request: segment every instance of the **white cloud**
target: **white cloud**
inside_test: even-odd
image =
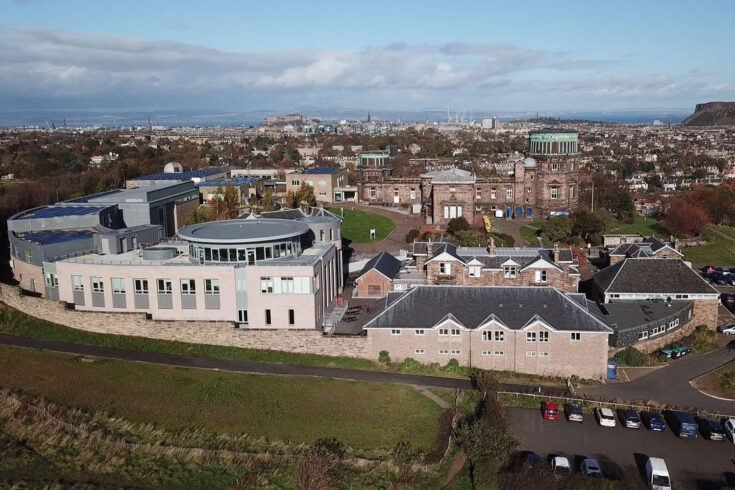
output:
[[[716,75],[710,75],[706,84],[697,82],[694,74],[688,73],[682,77],[657,74],[635,77],[607,74],[615,68],[615,62],[577,59],[569,53],[528,49],[510,44],[475,44],[456,42],[432,45],[398,43],[355,50],[301,50],[266,52],[230,52],[176,42],[155,42],[142,39],[34,29],[0,29],[0,104],[32,95],[35,100],[56,100],[60,97],[82,102],[94,95],[97,101],[108,99],[132,105],[142,98],[154,99],[175,98],[180,107],[200,106],[199,102],[215,99],[228,105],[242,104],[246,93],[248,103],[263,107],[272,106],[284,101],[349,106],[367,102],[374,107],[407,109],[420,102],[425,107],[445,107],[449,103],[483,108],[501,99],[518,104],[526,98],[531,105],[546,101],[559,105],[577,98],[617,101],[645,97],[662,99],[708,93],[733,94],[733,84],[716,80]]]

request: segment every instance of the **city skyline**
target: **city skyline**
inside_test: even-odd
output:
[[[153,11],[145,4],[119,6],[80,1],[65,5],[39,0],[3,1],[4,19],[0,27],[0,110],[79,109],[131,110],[206,109],[242,111],[266,109],[283,111],[301,107],[394,109],[399,110],[537,111],[628,110],[639,108],[692,109],[697,102],[735,99],[734,67],[724,62],[733,37],[727,28],[727,2],[708,2],[695,12],[685,11],[683,2],[670,3],[664,19],[659,5],[625,2],[617,6],[555,2],[552,12],[543,2],[526,2],[523,9],[502,4],[476,6],[458,1],[450,10],[436,2],[390,4],[377,1],[369,5],[245,4],[221,1],[218,5],[158,3]]]

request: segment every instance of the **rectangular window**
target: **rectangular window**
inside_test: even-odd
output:
[[[536,340],[536,332],[527,332],[527,342],[535,342]]]
[[[550,198],[553,199],[558,199],[558,187],[551,187],[550,192]]]
[[[490,331],[483,331],[482,334],[483,341],[491,341],[492,339],[492,332]]]
[[[58,287],[58,279],[56,275],[57,274],[47,272],[45,275],[45,282],[47,287]]]
[[[300,181],[298,180],[292,180],[291,182],[292,186],[298,186],[300,185]]]
[[[575,186],[570,186],[569,189],[569,199],[571,200],[575,198]]]
[[[526,357],[536,357],[536,351],[526,351]]]
[[[238,322],[242,324],[248,324],[248,312],[245,308],[245,310],[238,310]]]
[[[516,278],[517,272],[517,266],[503,266],[504,276],[504,278],[509,278],[513,279]]]
[[[496,199],[497,197],[497,189],[496,187],[492,187],[491,189],[490,198],[492,199]]]
[[[539,342],[549,342],[549,332],[547,331],[543,331],[539,332]]]
[[[31,263],[33,263],[33,255],[32,251],[27,251],[26,254],[26,262]]]
[[[148,294],[149,290],[148,289],[148,283],[147,279],[134,279],[134,282],[135,294]]]
[[[504,332],[502,331],[496,331],[495,334],[495,341],[500,342],[504,341]]]
[[[265,294],[269,294],[273,293],[273,281],[271,277],[261,277],[261,293]]]
[[[507,189],[506,187],[506,198],[508,199],[512,199],[513,197],[513,189],[512,187],[508,187]]]
[[[281,293],[290,294],[294,293],[294,278],[292,277],[282,277],[281,280]]]
[[[376,189],[375,187],[371,187],[370,190],[370,198],[371,200],[375,200],[376,198]]]
[[[449,354],[449,351],[445,349],[440,349],[439,352],[440,355],[445,355]]]
[[[545,357],[546,358],[550,356],[550,353],[548,352],[539,352],[539,356],[541,357]]]
[[[396,336],[401,334],[401,330],[399,329],[392,329],[391,332],[392,335],[396,335]]]
[[[295,325],[295,310],[293,309],[289,309],[288,311],[289,325],[291,325],[291,326]]]
[[[84,286],[82,278],[82,276],[74,275],[72,278],[73,286],[73,290],[78,291],[82,291],[84,290]]]
[[[195,280],[193,279],[181,279],[181,294],[188,295],[193,295],[196,293]]]
[[[451,263],[445,263],[443,262],[439,264],[439,273],[442,275],[450,275],[451,273]]]
[[[448,329],[440,328],[439,331],[439,336],[445,336],[449,335],[449,331]]]
[[[172,294],[172,281],[169,279],[158,279],[157,282],[158,290],[158,294]]]
[[[480,277],[481,273],[481,266],[470,266],[469,269],[469,277],[478,278]]]
[[[481,200],[482,196],[482,191],[480,187],[477,187],[476,190],[475,194],[476,200]]]
[[[459,336],[460,334],[460,330],[458,329],[452,329],[451,331],[451,335],[454,336]]]
[[[418,329],[416,330],[415,331],[415,335],[421,336],[425,335],[425,330],[423,329]]]
[[[104,284],[102,278],[98,277],[92,277],[91,280],[92,291],[100,293],[104,292]]]
[[[574,341],[580,341],[581,339],[581,333],[577,332],[572,332],[570,335],[571,340]]]
[[[124,278],[112,278],[111,283],[112,281],[112,290],[113,294],[125,294],[126,291],[125,286],[125,282]]]
[[[219,294],[220,290],[219,279],[205,279],[205,294]]]
[[[644,331],[639,333],[638,338],[639,341],[648,339],[648,332],[646,331]]]
[[[452,349],[451,352],[452,355],[459,355],[461,354],[461,350],[457,349]]]
[[[416,190],[415,188],[411,188],[410,191],[410,198],[411,200],[415,200],[416,198]]]
[[[559,163],[557,162],[552,162],[552,171],[558,171],[559,169]]]
[[[546,283],[547,281],[547,271],[545,270],[539,270],[535,271],[535,282],[538,283]]]
[[[271,311],[270,309],[266,309],[265,312],[265,325],[271,325]]]
[[[504,356],[504,351],[495,351],[494,354],[496,356]]]
[[[415,349],[415,354],[418,355],[423,355],[425,354],[425,350],[423,349]]]
[[[492,351],[489,351],[486,350],[482,351],[482,353],[483,356],[492,355]]]

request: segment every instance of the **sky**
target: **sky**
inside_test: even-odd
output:
[[[59,0],[0,0],[0,110],[151,110],[286,111],[304,108],[334,109],[492,111],[607,111],[661,109],[693,110],[696,103],[717,100],[735,100],[735,31],[731,25],[735,5],[731,0],[694,2],[654,0],[621,1],[420,1],[315,1],[157,0],[141,1]]]

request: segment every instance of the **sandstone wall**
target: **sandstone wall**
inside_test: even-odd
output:
[[[129,313],[108,313],[84,312],[66,309],[63,303],[22,295],[17,287],[1,284],[0,289],[0,301],[33,317],[51,321],[68,327],[92,332],[122,335],[147,337],[156,339],[257,349],[275,350],[298,353],[365,358],[371,358],[366,337],[327,337],[316,331],[280,330],[244,330],[235,328],[233,323],[228,322],[178,321],[155,321],[146,319],[145,314]]]

